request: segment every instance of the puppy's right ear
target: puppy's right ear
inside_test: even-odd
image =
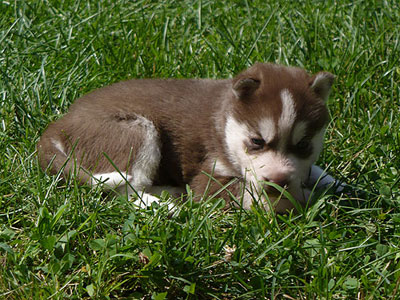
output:
[[[318,96],[324,101],[326,101],[330,93],[331,89],[335,76],[332,74],[328,72],[319,72],[311,78],[311,80],[310,84],[311,88],[316,94]]]
[[[251,78],[240,78],[233,82],[233,84],[232,89],[234,94],[238,99],[243,100],[247,98],[253,94],[259,87],[261,82],[257,79]]]

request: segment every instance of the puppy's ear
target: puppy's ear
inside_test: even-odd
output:
[[[326,101],[330,93],[331,89],[334,79],[334,75],[328,72],[320,72],[318,73],[312,77],[310,84],[311,88],[315,93],[318,97],[319,97],[324,101]]]
[[[260,81],[258,79],[250,78],[240,78],[233,82],[233,84],[232,89],[234,94],[237,98],[241,100],[245,99],[250,96],[258,89],[260,85]]]

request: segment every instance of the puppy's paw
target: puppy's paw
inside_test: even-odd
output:
[[[138,197],[133,203],[137,208],[142,209],[152,206],[153,203],[156,203],[160,205],[167,205],[169,213],[171,214],[176,210],[177,206],[175,202],[170,201],[171,199],[167,201],[162,201],[157,197],[147,193],[139,193]]]
[[[305,186],[310,189],[322,190],[326,190],[330,189],[335,193],[339,194],[344,192],[348,190],[348,186],[344,183],[341,182],[337,180],[322,169],[320,167],[313,165],[311,168],[310,174]]]

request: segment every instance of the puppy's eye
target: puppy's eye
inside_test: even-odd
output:
[[[311,144],[310,145],[310,141],[308,139],[304,139],[302,140],[296,144],[296,146],[297,150],[301,151],[305,151],[309,149]]]
[[[263,147],[265,143],[264,139],[258,138],[252,138],[251,141],[253,145],[259,148],[262,148]]]

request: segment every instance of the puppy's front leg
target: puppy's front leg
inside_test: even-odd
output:
[[[346,185],[340,182],[328,174],[326,171],[319,167],[315,165],[314,164],[311,168],[309,177],[306,183],[306,186],[311,189],[315,188],[317,190],[330,188],[333,187],[335,192],[338,193],[342,192],[344,188]]]
[[[207,197],[211,196],[219,198],[223,198],[226,202],[226,208],[228,208],[231,202],[235,201],[235,200],[239,201],[241,195],[244,187],[244,183],[243,180],[235,177],[224,176],[216,174],[210,175],[212,174],[207,172],[203,172],[196,175],[191,181],[190,185],[194,192],[196,196],[196,200],[200,201]]]

